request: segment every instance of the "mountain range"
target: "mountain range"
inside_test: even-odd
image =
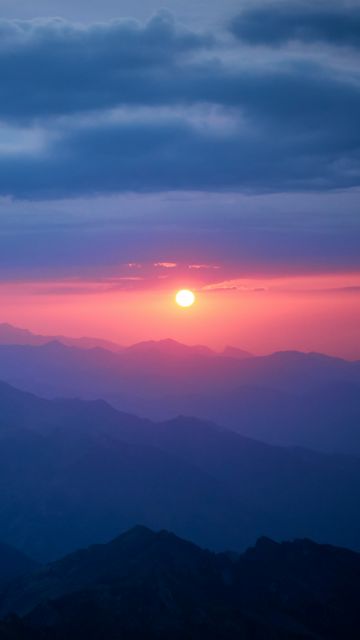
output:
[[[66,346],[71,346],[83,349],[103,348],[115,353],[126,350],[132,353],[140,352],[157,353],[161,351],[178,355],[189,353],[212,356],[221,355],[232,358],[241,359],[252,357],[251,353],[236,347],[228,346],[219,354],[208,347],[201,345],[188,346],[171,339],[166,339],[158,341],[151,340],[137,343],[128,347],[125,347],[115,342],[101,338],[87,337],[83,337],[75,338],[62,335],[45,335],[37,334],[25,329],[4,322],[0,324],[0,345],[19,345],[42,346],[52,342],[58,342]]]
[[[0,639],[5,640],[55,639],[80,640],[121,639],[128,640],[181,640],[185,638],[234,640],[241,637],[247,640],[356,640],[360,633],[360,616],[358,604],[360,593],[360,555],[350,551],[301,539],[279,544],[267,538],[260,538],[254,546],[241,555],[231,552],[216,554],[202,549],[166,531],[154,532],[146,528],[137,526],[106,544],[92,546],[74,553],[10,584],[0,592]]]
[[[40,346],[24,345],[0,345],[0,375],[2,379],[37,393],[44,389],[53,394],[84,394],[101,396],[119,403],[130,397],[156,398],[160,401],[167,396],[204,393],[225,392],[244,386],[267,388],[298,393],[310,391],[335,382],[360,383],[360,361],[351,362],[314,353],[290,352],[280,352],[264,356],[242,358],[231,358],[220,355],[211,356],[197,347],[188,347],[168,340],[157,343],[141,343],[115,353],[101,348],[81,349],[66,346],[56,340]]]
[[[306,447],[327,453],[360,454],[360,361],[351,362],[315,353],[283,352],[255,357],[236,351],[236,357],[223,355],[235,351],[229,348],[219,355],[202,346],[189,347],[171,340],[140,343],[116,352],[100,347],[80,348],[55,341],[39,344],[0,344],[0,379],[43,397],[53,398],[61,396],[85,399],[105,399],[119,410],[155,420],[166,420],[185,415],[214,421],[243,435],[277,445]],[[16,329],[12,339],[16,339]]]
[[[137,640],[191,639],[302,640],[356,640],[359,636],[360,528],[360,364],[314,353],[284,352],[259,357],[230,347],[220,354],[200,345],[186,346],[172,340],[150,341],[124,347],[93,339],[66,342],[62,337],[52,340],[4,325],[0,327],[0,438],[0,640]]]

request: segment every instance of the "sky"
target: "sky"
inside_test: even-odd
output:
[[[229,343],[259,353],[280,349],[321,351],[349,358],[360,358],[360,4],[352,2],[262,1],[131,0],[93,0],[0,0],[0,319],[40,332],[104,336],[125,344],[145,339],[172,337],[190,343],[204,342],[219,349]],[[193,288],[198,300],[192,309],[178,309],[173,302],[177,288]]]

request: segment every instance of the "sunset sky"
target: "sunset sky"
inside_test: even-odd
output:
[[[311,350],[360,359],[360,4],[347,2],[195,0],[135,0],[93,2],[82,0],[0,0],[0,319],[38,332],[104,336],[125,344],[147,339],[174,338],[189,343],[206,343],[218,349],[229,343],[259,354],[279,349]],[[192,288],[197,299],[193,308],[181,309],[173,302],[177,289]]]

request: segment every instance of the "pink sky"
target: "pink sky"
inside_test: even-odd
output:
[[[222,279],[215,269],[211,277],[201,278],[197,268],[185,280],[183,271],[168,266],[160,268],[160,275],[156,280],[144,277],[144,270],[138,269],[141,275],[108,279],[2,283],[0,287],[1,302],[1,320],[44,334],[63,334],[76,337],[84,335],[103,337],[125,344],[151,339],[173,338],[189,344],[202,343],[218,349],[230,344],[261,354],[282,349],[297,349],[307,351],[317,351],[352,359],[360,358],[360,273],[276,277]],[[197,297],[196,305],[189,309],[181,309],[174,302],[175,292],[182,287],[192,287]],[[163,279],[164,272],[172,275]]]

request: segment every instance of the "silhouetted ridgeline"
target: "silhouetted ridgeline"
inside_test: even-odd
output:
[[[155,533],[143,527],[136,527],[105,545],[97,545],[73,554],[9,585],[0,594],[0,638],[17,640],[37,638],[47,640],[114,640],[120,638],[127,640],[183,640],[187,638],[236,640],[241,637],[245,640],[358,639],[360,632],[360,613],[358,605],[360,594],[360,555],[335,547],[318,545],[308,540],[299,540],[278,544],[264,537],[242,555],[210,553],[165,531]]]

